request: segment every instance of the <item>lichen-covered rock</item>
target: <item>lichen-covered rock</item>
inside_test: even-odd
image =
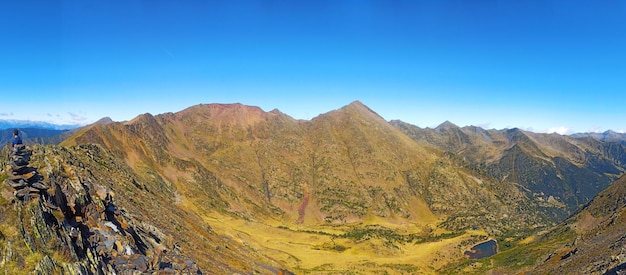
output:
[[[56,261],[51,258],[47,255],[36,265],[34,273],[38,275],[43,275],[54,274],[54,272],[58,270],[59,266],[57,265]]]
[[[159,229],[144,222],[138,222],[115,205],[112,192],[99,184],[91,182],[82,182],[73,171],[72,166],[58,159],[47,159],[46,176],[41,176],[36,168],[29,166],[32,151],[22,146],[12,150],[6,177],[7,187],[14,190],[13,210],[16,216],[15,223],[28,254],[33,258],[42,257],[30,271],[36,274],[137,274],[152,273],[162,270],[173,270],[177,273],[196,274],[202,273],[192,260],[175,253],[176,249],[168,249],[159,242],[166,237]],[[7,242],[1,256],[0,267],[14,261],[11,242]],[[26,266],[27,262],[14,264]],[[25,257],[18,260],[25,261]]]

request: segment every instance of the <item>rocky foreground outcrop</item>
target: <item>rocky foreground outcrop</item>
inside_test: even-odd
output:
[[[77,177],[72,177],[68,166],[46,158],[42,160],[46,166],[44,175],[40,174],[38,169],[28,165],[33,152],[28,148],[22,146],[15,148],[4,148],[3,154],[10,163],[2,162],[3,172],[0,177],[3,183],[0,204],[0,270],[6,273],[67,274],[203,274],[192,259],[182,255],[180,246],[162,233],[158,228],[137,220],[115,205],[115,194],[108,188],[96,183],[80,181]]]

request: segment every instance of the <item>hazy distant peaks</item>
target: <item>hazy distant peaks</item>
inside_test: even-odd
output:
[[[0,129],[23,128],[37,128],[42,129],[63,130],[67,130],[77,128],[82,125],[76,124],[65,124],[63,125],[40,121],[22,120],[0,120]]]
[[[626,144],[626,133],[620,133],[610,130],[600,133],[579,133],[573,134],[570,136],[578,138],[583,137],[590,137],[597,140],[604,142],[619,142],[623,144]]]

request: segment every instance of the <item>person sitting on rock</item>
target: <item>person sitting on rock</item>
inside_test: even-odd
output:
[[[13,136],[12,147],[13,149],[16,145],[20,145],[22,144],[22,140],[20,136],[19,137],[19,132],[16,128],[13,132]]]

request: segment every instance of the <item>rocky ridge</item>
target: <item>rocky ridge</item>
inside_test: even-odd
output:
[[[171,274],[179,273],[198,274],[202,273],[194,261],[181,255],[180,248],[175,244],[165,244],[166,236],[156,228],[140,222],[117,207],[114,201],[114,192],[98,183],[81,181],[77,178],[68,178],[65,174],[70,167],[48,158],[44,159],[46,176],[39,174],[36,168],[28,166],[32,151],[24,146],[19,146],[10,150],[10,165],[5,166],[7,187],[3,188],[3,211],[10,212],[2,215],[5,230],[11,232],[9,224],[18,228],[19,236],[7,236],[5,232],[0,233],[4,247],[0,254],[0,269],[12,267],[14,271],[33,271],[37,274],[61,273],[66,274],[123,274],[148,273]],[[25,262],[29,257],[39,259],[33,266]],[[36,150],[45,150],[44,146],[35,146]],[[12,216],[17,217],[12,222],[6,219]],[[23,240],[24,247],[20,250],[21,245],[19,238]],[[11,193],[8,187],[17,189]]]

